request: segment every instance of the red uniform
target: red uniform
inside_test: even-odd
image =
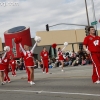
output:
[[[43,73],[45,70],[46,67],[46,73],[48,73],[48,61],[49,55],[47,51],[42,51],[40,55],[41,55],[43,63]]]
[[[4,71],[6,69],[4,67],[2,58],[0,58],[0,71]]]
[[[16,67],[16,61],[14,60],[10,60],[9,64],[10,64],[12,71],[12,75],[15,76],[16,76],[16,71],[15,73]]]
[[[58,51],[59,60],[64,60],[63,54],[62,51]]]
[[[26,63],[25,58],[26,58],[23,53],[24,52],[21,52],[21,56],[22,56],[24,60],[24,64],[26,71],[26,72],[28,76],[28,80],[30,83],[30,72],[28,68],[26,66],[25,61]]]
[[[100,37],[98,36],[93,37],[92,35],[87,35],[89,36],[85,37],[83,44],[87,46],[88,50],[91,52],[90,55],[93,65],[93,70],[92,81],[95,82],[100,80]]]
[[[32,82],[34,78],[34,75],[32,74],[32,72],[34,73],[33,71],[35,70],[32,69],[32,67],[34,67],[34,59],[33,59],[33,52],[35,47],[36,47],[37,42],[34,45],[30,51],[26,51],[23,49],[22,45],[19,43],[19,45],[24,55],[23,56],[24,56],[25,66],[29,69],[29,71],[31,70],[32,72],[30,72],[30,80],[31,80],[30,83],[32,85],[32,84],[35,84],[34,82]],[[31,69],[30,69],[31,68]]]
[[[24,57],[25,61],[24,59],[26,67],[34,67],[33,54],[32,55],[31,51],[26,51],[26,55],[24,55]]]
[[[3,59],[3,64],[5,69],[4,73],[5,71],[5,74],[4,81],[8,81],[9,83],[10,79],[8,75],[9,71],[9,59],[7,57]]]

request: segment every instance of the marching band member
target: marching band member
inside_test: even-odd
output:
[[[30,85],[35,84],[34,81],[34,63],[32,55],[34,49],[36,45],[36,42],[35,44],[31,50],[29,50],[29,46],[25,45],[24,44],[24,48],[23,48],[20,42],[19,44],[20,48],[21,48],[24,55],[25,59],[24,59],[26,67],[27,67],[30,72],[30,81],[31,79],[30,84],[32,84]]]
[[[6,82],[10,83],[10,79],[8,75],[9,71],[9,58],[6,56],[3,61],[3,64],[5,68],[4,73],[5,73],[4,82],[5,84]]]
[[[10,59],[9,64],[9,65],[11,68],[12,72],[12,76],[16,76],[16,62],[12,56],[10,56],[11,61]]]
[[[34,45],[30,51],[29,46],[25,45],[24,44],[24,49],[22,46],[20,42],[19,41],[19,45],[24,55],[25,59],[23,60],[25,60],[25,64],[28,69],[30,72],[30,83],[31,85],[35,84],[34,81],[34,63],[33,56],[33,52],[37,44],[37,42],[40,42],[41,38],[37,36],[35,38],[36,43]]]
[[[100,85],[100,36],[96,36],[95,33],[96,32],[94,27],[93,26],[89,26],[88,29],[89,35],[85,37],[83,43],[83,47],[87,54],[89,54],[91,58],[93,66],[93,67],[92,82],[98,84],[99,83]]]
[[[57,52],[59,61],[61,63],[62,69],[61,71],[63,72],[64,70],[63,71],[64,62],[63,64],[64,59],[63,55],[63,51],[66,47],[68,44],[69,43],[65,42],[64,45],[63,49],[61,50],[60,46],[58,49],[58,54]]]
[[[4,85],[4,73],[5,67],[3,63],[4,58],[5,59],[7,52],[8,51],[10,50],[9,46],[5,46],[7,47],[4,47],[5,53],[2,53],[1,57],[0,58],[0,73],[1,85]]]
[[[30,79],[30,72],[28,68],[26,66],[25,61],[25,57],[22,51],[21,54],[22,58],[24,61],[24,65],[26,70],[27,76],[27,80],[29,84],[31,80]]]
[[[43,50],[41,52],[40,57],[41,55],[41,60],[43,64],[43,73],[45,73],[45,69],[46,69],[46,73],[48,73],[48,64],[49,54],[45,47],[43,47]]]

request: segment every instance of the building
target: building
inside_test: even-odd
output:
[[[84,39],[84,38],[86,35],[85,30],[83,29],[79,29],[75,30],[62,30],[48,31],[40,31],[36,32],[36,35],[41,37],[41,39],[42,39],[40,43],[39,42],[35,52],[38,53],[40,51],[41,47],[46,46],[48,51],[50,52],[50,48],[53,43],[56,43],[57,45],[57,49],[59,47],[63,48],[64,46],[64,44],[63,46],[64,42],[68,42],[69,44],[65,49],[65,51],[74,51],[75,52],[80,51],[78,50],[82,48],[82,43]],[[100,31],[99,29],[98,34],[100,37]],[[50,53],[53,54],[54,54],[54,52]]]

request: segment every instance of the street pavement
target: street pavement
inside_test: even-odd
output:
[[[64,67],[64,72],[61,72],[61,68],[50,68],[49,70],[49,74],[43,74],[41,69],[35,69],[35,82],[36,84],[31,86],[28,82],[27,84],[27,75],[25,71],[17,71],[17,75],[16,77],[12,77],[10,72],[11,83],[6,83],[4,86],[0,85],[0,100],[100,100],[100,84],[96,84],[92,83],[91,77],[92,73],[92,65],[88,65],[84,66],[78,66],[72,67],[70,66]]]

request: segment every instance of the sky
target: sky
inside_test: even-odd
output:
[[[46,29],[45,25],[48,24],[50,26],[61,23],[77,24],[84,25],[88,25],[87,20],[86,11],[85,0],[0,0],[0,38],[1,36],[3,43],[4,41],[4,32],[14,27],[21,26],[26,26],[30,27],[31,37],[33,38],[36,34],[37,31],[46,31]],[[100,22],[99,24],[100,16],[100,0],[91,0],[87,0],[87,4],[89,19],[89,23],[94,22],[96,18],[97,23],[98,22],[97,26],[97,30],[100,30]],[[64,25],[62,24],[56,26],[50,27],[50,31],[55,30],[62,30],[79,29],[83,29],[86,27],[84,26],[68,25]],[[92,1],[94,2],[94,10],[93,8]],[[95,10],[95,18],[93,15]]]

